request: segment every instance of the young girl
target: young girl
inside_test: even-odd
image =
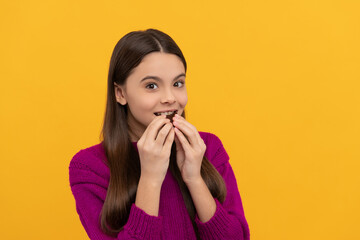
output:
[[[226,152],[220,140],[216,135],[205,132],[198,132],[195,127],[185,119],[185,107],[187,103],[187,93],[185,83],[187,65],[183,54],[171,37],[164,33],[153,29],[128,33],[116,44],[111,58],[108,79],[107,105],[102,132],[103,139],[101,143],[79,151],[70,161],[69,172],[71,189],[76,201],[76,209],[83,225],[90,239],[226,239],[249,239],[249,231],[235,177]]]

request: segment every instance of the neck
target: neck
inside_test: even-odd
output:
[[[132,142],[136,142],[140,139],[143,134],[145,130],[141,124],[142,123],[137,122],[132,116],[132,114],[128,114],[127,120],[128,126],[129,131],[130,139]]]
[[[129,131],[130,139],[132,142],[136,142],[141,138],[137,135],[139,134],[134,133],[131,127],[129,125]]]

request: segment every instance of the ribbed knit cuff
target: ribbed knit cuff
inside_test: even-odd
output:
[[[200,221],[196,213],[195,219],[198,229],[202,239],[222,239],[226,240],[233,239],[242,239],[242,232],[241,225],[233,223],[228,214],[221,204],[218,199],[214,198],[217,207],[214,216],[208,221],[204,223]]]
[[[141,209],[139,208],[133,203],[131,207],[129,218],[127,223],[124,227],[124,231],[126,229],[131,236],[141,239],[160,239],[160,235],[162,228],[162,220],[163,218],[161,216],[157,217],[149,215]]]

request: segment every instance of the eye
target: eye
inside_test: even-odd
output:
[[[147,85],[146,84],[146,88],[151,89],[156,89],[157,88],[157,85],[155,83],[151,83]],[[156,85],[156,88],[155,87]]]
[[[179,88],[183,87],[184,83],[185,85],[184,81],[179,81],[174,84],[176,87],[176,84]],[[179,85],[180,83],[180,87]]]

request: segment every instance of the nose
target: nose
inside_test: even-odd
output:
[[[167,103],[171,104],[175,102],[176,100],[174,95],[171,90],[172,89],[166,89],[162,95],[161,103]]]

